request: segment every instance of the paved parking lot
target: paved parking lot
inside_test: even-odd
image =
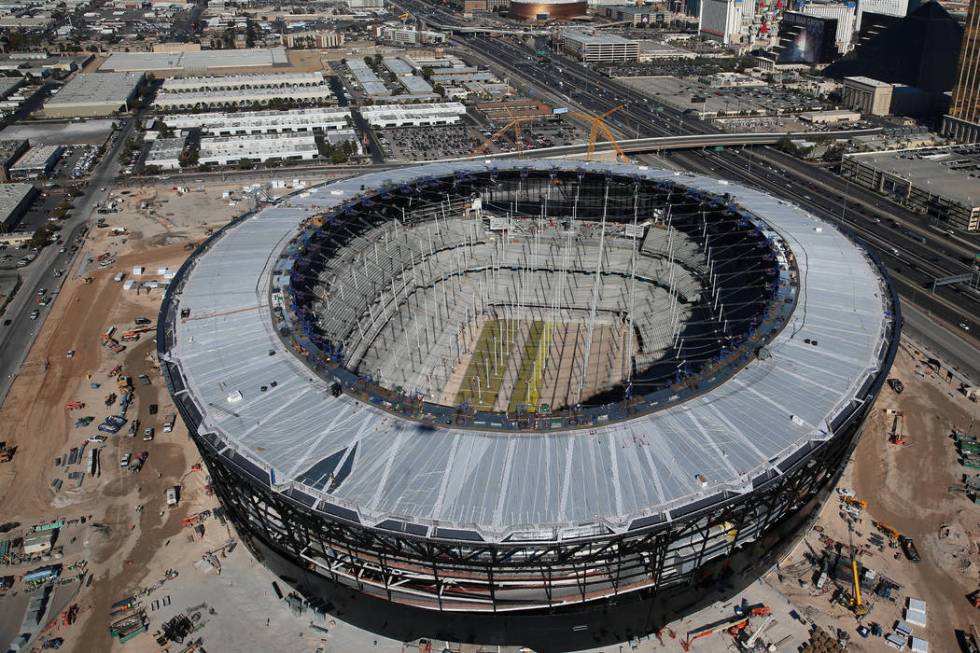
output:
[[[414,161],[424,161],[467,156],[482,142],[479,131],[463,124],[454,125],[394,128],[378,131],[378,139],[384,151],[385,157],[390,159]]]

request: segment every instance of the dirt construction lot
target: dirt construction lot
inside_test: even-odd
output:
[[[110,605],[164,573],[150,562],[155,558],[165,564],[168,540],[184,529],[184,515],[217,504],[204,493],[206,472],[191,468],[199,460],[179,418],[172,433],[162,432],[164,418],[175,411],[161,379],[155,357],[154,332],[145,332],[118,354],[101,345],[101,336],[111,325],[117,328],[115,336],[135,327],[136,317],[147,317],[155,324],[163,289],[128,290],[112,279],[118,271],[130,276],[133,266],[143,266],[148,273],[139,280],[163,280],[158,268],[177,269],[189,253],[187,246],[202,241],[208,232],[248,208],[248,202],[222,196],[228,187],[198,192],[117,194],[121,210],[104,216],[109,227],[91,229],[83,251],[62,290],[0,413],[0,438],[17,448],[12,462],[0,467],[0,521],[20,524],[0,539],[13,539],[27,534],[27,526],[60,518],[69,522],[56,539],[56,557],[0,567],[0,575],[21,575],[44,564],[59,563],[67,570],[62,579],[80,577],[81,583],[65,583],[79,608],[78,621],[68,629],[59,624],[47,634],[66,638],[66,650],[103,651],[112,647],[107,631]],[[0,646],[4,649],[15,634],[39,630],[18,626],[28,595],[19,582],[0,602],[0,613],[11,608],[1,623]],[[119,373],[131,377],[133,401],[125,415],[130,423],[103,443],[89,441],[104,416],[118,414],[123,391],[116,386]],[[120,466],[121,455],[149,454],[144,467],[138,473]],[[174,509],[165,508],[165,490],[176,485],[183,487],[182,502]],[[88,450],[97,448],[101,465],[95,475],[86,474]],[[94,264],[94,257],[108,252],[115,264],[101,270]],[[52,599],[46,622],[56,618],[64,606]],[[73,464],[68,464],[71,449],[82,451]],[[94,417],[90,424],[76,427],[76,419]],[[146,427],[154,428],[154,439],[143,440]],[[127,431],[136,418],[140,424],[131,436]],[[83,407],[67,411],[67,404],[78,402]],[[107,405],[110,393],[117,395],[112,405]]]
[[[882,638],[863,639],[856,635],[857,621],[846,608],[832,601],[837,587],[849,593],[850,572],[848,551],[852,543],[857,548],[859,565],[891,580],[900,587],[887,599],[864,591],[871,610],[861,623],[879,623],[886,634],[892,631],[896,621],[903,618],[908,597],[924,600],[927,606],[927,627],[913,627],[914,635],[929,641],[930,651],[959,652],[955,631],[980,622],[980,613],[966,598],[980,586],[980,505],[973,504],[964,494],[952,490],[977,471],[959,465],[952,429],[971,431],[980,415],[977,405],[959,393],[957,381],[948,382],[945,370],[937,372],[923,353],[904,343],[890,377],[902,379],[905,389],[900,395],[885,386],[839,486],[853,490],[857,499],[868,503],[866,509],[854,511],[849,533],[847,516],[839,494],[828,501],[815,528],[771,580],[801,611],[833,633],[837,627],[849,633],[853,641],[850,649],[858,651],[888,651]],[[836,548],[829,540],[841,544],[845,566],[840,579],[816,590],[819,568],[804,559]],[[922,561],[911,563],[876,523],[913,539]],[[905,445],[888,442],[897,415],[888,411],[901,411],[899,422]]]

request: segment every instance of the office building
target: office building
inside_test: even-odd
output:
[[[825,18],[798,12],[785,12],[778,28],[779,45],[777,49],[777,64],[828,64],[837,57],[837,20],[833,18]]]
[[[952,100],[948,115],[944,117],[943,129],[945,134],[963,142],[980,142],[980,0],[971,0],[958,60],[956,85],[953,90]]]
[[[739,0],[703,0],[700,5],[699,24],[699,34],[707,38],[720,41],[725,44],[740,42],[743,31],[743,2]]]
[[[855,10],[853,3],[825,2],[813,2],[805,5],[801,11],[803,14],[807,15],[836,20],[835,42],[838,53],[845,54],[851,50],[853,36],[855,29]]]
[[[912,86],[940,95],[953,89],[956,76],[956,65],[964,28],[937,2],[927,2],[914,12],[860,44],[848,54],[825,68],[823,75],[837,79],[862,76],[888,83]]]
[[[855,29],[859,31],[862,27],[865,14],[874,14],[902,18],[908,15],[910,8],[909,0],[858,0],[856,11],[856,22]]]
[[[20,157],[9,169],[11,179],[30,179],[49,175],[54,169],[63,154],[64,148],[60,145],[40,145],[33,147]]]
[[[29,149],[29,143],[27,139],[5,139],[0,141],[0,182],[7,182],[11,181],[10,174],[10,167]]]
[[[38,193],[32,183],[7,183],[0,185],[0,223],[4,232],[9,232],[15,227],[29,207]]]
[[[893,88],[891,84],[865,77],[858,76],[843,78],[842,99],[844,105],[865,115],[885,116],[891,113],[892,94]]]

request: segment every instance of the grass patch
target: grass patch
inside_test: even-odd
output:
[[[528,411],[536,411],[540,392],[541,370],[537,370],[538,379],[537,384],[529,389],[532,384],[536,362],[540,367],[541,363],[540,357],[543,353],[542,348],[545,347],[546,323],[541,321],[535,321],[530,324],[529,336],[524,348],[520,367],[514,389],[511,395],[508,407],[508,412],[515,412],[519,404],[525,404]],[[530,401],[527,400],[530,393]]]

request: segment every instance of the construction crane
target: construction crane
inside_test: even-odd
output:
[[[411,18],[411,14],[409,12],[405,12],[400,15],[399,18],[403,24],[409,19]]]
[[[522,123],[538,120],[539,116],[516,117],[508,108],[507,112],[510,119],[508,123],[493,134],[482,144],[474,150],[473,155],[479,155],[486,154],[489,147],[495,140],[507,132],[513,129],[514,133],[514,139],[517,150],[517,158],[523,158],[523,135],[521,129]]]
[[[852,583],[851,610],[859,620],[868,614],[869,610],[868,606],[863,602],[861,593],[860,580],[856,555],[856,550],[853,543],[853,530],[849,521],[848,526],[848,532],[851,561]]]
[[[616,112],[624,108],[622,104],[596,116],[575,112],[571,113],[570,115],[580,118],[591,124],[587,154],[587,160],[591,161],[595,151],[596,141],[600,130],[608,142],[612,144],[620,161],[626,162],[630,159],[618,143],[609,127],[606,125],[603,119]]]

